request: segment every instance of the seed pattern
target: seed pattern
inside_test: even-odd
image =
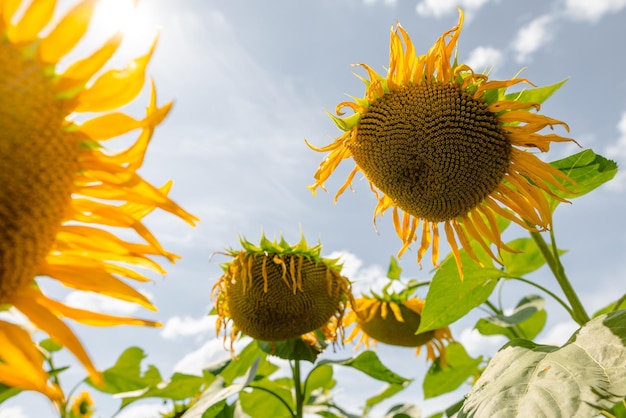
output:
[[[448,221],[466,214],[497,188],[510,164],[511,145],[500,128],[497,117],[481,99],[475,99],[456,85],[450,84],[419,82],[388,93],[370,105],[359,122],[355,139],[347,145],[357,164],[375,186],[392,199],[400,208],[414,216],[433,222]]]
[[[0,210],[0,303],[10,301],[15,292],[28,284],[39,273],[38,268],[50,249],[70,203],[73,180],[78,169],[79,142],[63,130],[65,113],[56,99],[52,78],[48,77],[42,63],[36,60],[23,59],[21,51],[11,44],[0,42],[0,114],[2,118],[0,122]]]
[[[235,326],[243,333],[258,340],[267,341],[280,341],[295,338],[319,328],[328,322],[337,312],[342,310],[342,302],[348,292],[349,282],[336,271],[323,263],[302,255],[254,254],[241,251],[230,264],[225,274],[218,282],[219,292],[226,294],[217,297],[218,311],[224,309],[220,304],[226,303],[228,312]]]

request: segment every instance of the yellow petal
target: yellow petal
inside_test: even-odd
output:
[[[93,140],[99,141],[116,137],[138,128],[142,127],[142,122],[135,119],[124,113],[117,112],[90,119],[81,125],[80,124],[79,130],[88,137]]]
[[[10,27],[8,36],[12,43],[24,43],[31,42],[37,39],[39,34],[49,22],[53,15],[56,4],[56,0],[37,0],[31,2],[18,24]]]
[[[84,35],[90,22],[93,10],[96,0],[86,0],[79,3],[72,8],[49,34],[41,40],[39,51],[39,55],[42,61],[48,63],[56,63],[72,49]]]
[[[0,24],[2,24],[2,29],[9,27],[11,22],[11,19],[21,4],[23,0],[3,0],[0,4]]]
[[[156,45],[156,39],[149,51],[146,55],[135,59],[123,70],[111,70],[106,72],[94,81],[92,86],[79,93],[76,99],[76,106],[75,111],[80,112],[95,112],[106,111],[121,107],[127,104],[135,98],[141,91],[145,83],[145,69],[149,62]]]
[[[149,326],[159,327],[163,325],[157,322],[128,317],[123,317],[94,312],[76,308],[70,307],[57,301],[46,298],[40,300],[41,305],[63,316],[74,320],[80,323],[92,326],[109,326],[126,325]]]
[[[65,70],[57,83],[57,89],[60,93],[67,94],[68,91],[74,93],[70,96],[73,97],[77,94],[74,90],[81,88],[101,69],[117,50],[123,38],[122,33],[118,33],[113,36],[99,49],[94,52],[89,56],[83,59],[76,61]]]
[[[103,268],[98,268],[98,264],[90,260],[81,259],[67,260],[71,257],[66,256],[56,264],[46,263],[41,269],[42,273],[55,279],[67,286],[75,289],[94,292],[130,302],[136,303],[150,310],[156,311],[155,307],[147,298],[132,287],[107,272]],[[62,262],[67,263],[66,265],[60,263]]]
[[[6,385],[25,390],[34,390],[44,394],[54,401],[60,402],[65,397],[58,386],[48,384],[48,375],[43,368],[42,362],[43,358],[28,333],[19,326],[0,320],[0,382]]]
[[[37,300],[42,295],[38,290],[31,288],[18,295],[14,299],[14,306],[30,319],[29,320],[40,329],[47,333],[50,337],[68,349],[83,365],[88,372],[91,379],[94,383],[98,385],[103,382],[100,374],[95,368],[84,348],[76,336],[66,324],[54,314],[39,304]]]

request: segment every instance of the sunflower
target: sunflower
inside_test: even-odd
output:
[[[421,351],[421,347],[426,345],[427,353],[427,359],[434,361],[437,357],[441,357],[441,361],[445,365],[445,349],[444,342],[453,340],[448,327],[416,334],[420,323],[425,301],[416,297],[406,298],[398,298],[380,297],[374,295],[356,298],[353,308],[345,315],[343,323],[346,328],[353,324],[356,324],[351,333],[344,342],[351,342],[361,333],[360,338],[355,349],[364,344],[368,349],[370,344],[379,342],[389,345],[405,347],[415,347],[418,356]]]
[[[291,246],[282,238],[280,242],[268,240],[263,236],[258,247],[241,238],[242,250],[230,250],[227,254],[234,259],[223,265],[224,275],[217,281],[212,292],[218,316],[217,323],[217,334],[224,330],[224,338],[227,339],[227,327],[232,320],[230,336],[232,353],[234,340],[242,333],[260,341],[275,342],[300,338],[313,347],[322,345],[320,339],[334,342],[342,332],[341,321],[348,301],[352,298],[349,280],[340,275],[341,267],[335,261],[320,257],[321,245],[309,247],[303,236],[298,244]]]
[[[72,397],[71,412],[71,418],[91,418],[94,411],[93,405],[93,401],[88,391],[83,391],[77,396]]]
[[[165,270],[149,256],[162,256],[173,262],[177,257],[164,249],[142,222],[142,218],[156,208],[165,210],[193,225],[196,219],[168,198],[169,183],[161,188],[154,187],[138,174],[154,129],[167,115],[172,104],[158,106],[154,84],[144,118],[137,119],[116,110],[134,99],[145,87],[145,71],[155,46],[148,53],[133,60],[124,69],[103,71],[103,67],[120,45],[122,34],[116,34],[92,54],[71,64],[61,73],[56,64],[80,41],[88,26],[96,1],[80,1],[53,26],[50,21],[56,7],[55,0],[35,0],[28,5],[16,0],[0,0],[0,200],[0,309],[13,307],[20,311],[38,328],[69,349],[84,366],[95,384],[102,380],[81,343],[62,318],[68,318],[84,324],[102,326],[126,324],[155,326],[159,323],[134,318],[118,317],[70,307],[46,296],[37,284],[46,277],[72,289],[94,292],[135,303],[152,310],[157,310],[146,297],[120,278],[148,282],[148,278],[133,267],[144,267],[163,274]],[[47,375],[42,369],[42,358],[28,333],[15,324],[0,320],[0,382],[21,389],[40,391],[55,401],[62,401],[63,395],[59,388],[47,382]],[[135,131],[138,137],[131,146],[116,153],[106,151],[102,142]],[[112,227],[135,232],[142,242],[129,242],[115,235]],[[74,122],[83,113],[84,123]]]
[[[440,37],[425,55],[417,55],[409,35],[399,24],[391,29],[389,68],[384,77],[365,64],[360,64],[367,72],[369,79],[362,78],[366,86],[364,97],[341,103],[336,108],[337,116],[330,115],[344,133],[329,145],[319,148],[307,143],[314,151],[329,152],[315,173],[315,183],[308,187],[315,193],[318,187],[324,189],[324,183],[343,160],[353,156],[356,165],[336,194],[335,201],[348,188],[359,171],[364,174],[378,199],[373,219],[393,207],[393,225],[402,242],[398,257],[421,235],[417,256],[418,264],[430,247],[433,265],[438,266],[441,223],[462,278],[462,269],[459,248],[464,248],[475,261],[480,263],[468,242],[473,238],[498,262],[489,245],[494,244],[498,250],[508,248],[502,243],[496,221],[497,214],[535,232],[550,229],[552,220],[547,195],[560,200],[551,189],[564,190],[569,178],[530,152],[530,148],[545,152],[552,142],[574,141],[555,134],[540,134],[544,128],[560,125],[569,130],[565,123],[531,111],[539,109],[539,103],[529,102],[524,94],[505,94],[507,87],[530,81],[521,78],[499,81],[489,80],[487,75],[477,74],[469,67],[451,60],[463,22],[463,14],[460,10],[459,24]],[[355,113],[342,118],[346,107]]]

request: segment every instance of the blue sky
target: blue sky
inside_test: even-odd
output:
[[[418,51],[424,51],[446,30],[457,24],[457,5],[468,15],[459,41],[459,59],[480,71],[493,66],[492,78],[509,78],[525,67],[523,75],[539,86],[570,79],[542,108],[543,113],[569,123],[571,135],[584,147],[626,164],[626,81],[622,75],[626,63],[622,43],[626,36],[626,0],[532,0],[523,2],[500,0],[320,0],[313,2],[282,0],[270,2],[211,0],[142,0],[128,43],[111,65],[117,65],[145,50],[154,27],[160,27],[160,41],[148,72],[156,82],[160,101],[175,100],[173,111],[156,132],[141,174],[156,184],[174,179],[173,198],[203,221],[194,230],[171,216],[154,213],[147,222],[166,248],[183,257],[176,265],[166,267],[169,274],[141,287],[160,309],[156,314],[123,303],[69,291],[44,279],[45,290],[70,304],[160,320],[166,325],[162,329],[130,328],[93,329],[74,326],[99,367],[109,367],[126,346],[139,345],[149,354],[146,363],[155,364],[166,377],[176,370],[198,373],[202,366],[228,355],[214,331],[214,317],[206,317],[211,308],[210,289],[221,274],[218,264],[225,259],[210,254],[237,245],[239,234],[256,241],[263,230],[269,236],[284,234],[288,241],[298,241],[301,229],[309,242],[322,241],[325,255],[345,255],[345,273],[360,291],[383,280],[390,257],[401,247],[388,216],[378,221],[378,234],[371,223],[375,200],[364,179],[354,181],[355,193],[346,192],[334,206],[332,197],[353,165],[346,163],[327,182],[330,193],[319,192],[315,198],[307,188],[323,155],[306,148],[304,138],[319,146],[330,142],[339,132],[323,110],[332,110],[349,95],[362,96],[363,87],[350,64],[363,62],[380,71],[388,62],[389,28],[398,21],[408,30]],[[616,179],[593,193],[559,207],[554,218],[558,245],[569,250],[562,260],[585,305],[593,312],[626,291],[626,234],[623,216],[626,211],[626,175],[619,174]],[[405,401],[416,403],[428,415],[458,400],[463,392],[423,402],[421,378],[428,367],[423,356],[416,359],[412,350],[379,347],[379,356],[394,370],[417,381],[372,415],[380,414],[393,404]],[[337,370],[338,388],[337,401],[356,413],[366,397],[374,394],[381,386],[358,375]],[[38,394],[21,395],[0,406],[0,418],[53,416],[48,401]],[[479,312],[451,327],[455,338],[463,342],[471,355],[493,354],[504,341],[480,336],[471,331]],[[540,342],[561,345],[575,328],[555,302],[547,301],[549,325],[539,337]],[[429,279],[432,265],[427,260],[419,270],[412,249],[401,260],[405,278]],[[93,49],[110,23],[100,20],[74,54],[78,57]],[[161,402],[153,399],[119,417],[156,417]],[[502,295],[508,307],[533,289],[507,284]],[[554,160],[578,151],[573,144],[555,144],[546,159]],[[100,416],[111,416],[117,403],[98,396]],[[64,376],[68,389],[85,375],[80,367],[74,367]],[[551,275],[544,268],[531,277],[545,286],[555,290]],[[143,95],[128,111],[140,115],[146,99]],[[343,358],[354,354],[349,344],[333,356]],[[511,228],[510,238],[525,235],[522,230]],[[59,363],[76,364],[70,356],[59,358]]]

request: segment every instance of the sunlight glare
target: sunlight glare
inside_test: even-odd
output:
[[[144,6],[145,1],[129,0],[100,0],[97,4],[92,23],[92,29],[100,36],[107,38],[113,35],[117,32],[122,32],[124,37],[123,48],[131,54],[135,54],[145,52],[150,46],[157,35],[157,26]]]

